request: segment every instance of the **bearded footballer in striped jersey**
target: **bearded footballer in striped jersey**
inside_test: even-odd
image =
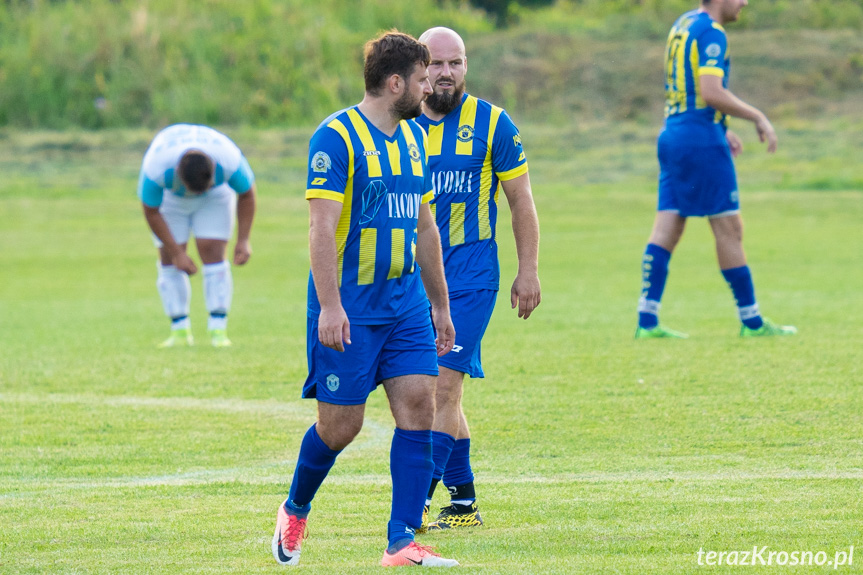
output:
[[[668,35],[666,57],[666,122],[658,140],[658,155],[660,166],[658,205],[653,230],[644,254],[642,292],[638,307],[639,317],[635,338],[686,338],[686,334],[661,325],[658,318],[671,255],[682,235],[688,217],[707,217],[714,235],[719,267],[736,300],[742,337],[784,335],[796,334],[796,327],[777,325],[761,315],[756,299],[752,277],[743,249],[739,195],[733,159],[742,151],[742,140],[727,127],[729,115],[753,122],[760,140],[767,143],[767,152],[774,153],[777,147],[777,137],[773,127],[764,113],[735,96],[728,88],[730,62],[724,25],[737,19],[747,0],[702,0],[700,8],[683,14],[675,23]]]
[[[279,507],[271,552],[281,565],[298,565],[311,503],[339,454],[362,429],[366,400],[379,384],[384,387],[396,425],[390,451],[392,498],[387,547],[380,562],[384,566],[456,566],[459,562],[441,557],[413,540],[415,531],[421,527],[423,503],[433,470],[431,452],[435,378],[438,372],[437,356],[451,350],[455,335],[451,321],[438,232],[428,204],[434,194],[427,163],[425,132],[413,119],[421,113],[421,101],[432,91],[428,79],[429,49],[410,36],[392,30],[366,43],[364,73],[366,92],[361,103],[327,117],[311,138],[306,194],[310,212],[310,274],[308,292],[307,352],[309,371],[302,397],[317,399],[318,418],[303,437],[288,498]]]
[[[425,32],[419,39],[429,47],[432,59],[428,69],[433,91],[423,103],[423,115],[416,120],[428,131],[429,161],[435,194],[432,206],[440,233],[446,277],[449,288],[451,313],[456,332],[454,349],[438,359],[440,372],[436,388],[436,409],[432,431],[435,471],[426,501],[426,518],[437,483],[442,480],[452,500],[426,528],[434,530],[483,525],[477,506],[470,456],[470,433],[461,402],[465,373],[475,379],[484,377],[480,352],[480,344],[492,314],[499,287],[500,274],[497,243],[495,239],[499,193],[502,188],[510,206],[518,260],[518,272],[511,289],[511,305],[518,308],[518,316],[527,319],[540,303],[541,293],[538,272],[539,225],[530,185],[527,162],[518,130],[505,110],[465,93],[466,56],[464,42],[455,31],[438,26]]]

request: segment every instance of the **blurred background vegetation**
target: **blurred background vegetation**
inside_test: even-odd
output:
[[[432,25],[447,25],[462,33],[468,45],[468,90],[506,107],[516,119],[534,122],[633,120],[654,122],[661,117],[663,40],[675,16],[698,5],[697,0],[336,0],[82,0],[78,1],[6,0],[0,4],[0,126],[31,129],[143,127],[154,129],[177,121],[260,127],[313,126],[333,111],[362,99],[362,44],[381,30],[395,28],[417,35]],[[733,88],[753,103],[788,119],[829,113],[858,114],[863,94],[863,8],[860,0],[758,0],[744,10],[742,20],[731,27]]]

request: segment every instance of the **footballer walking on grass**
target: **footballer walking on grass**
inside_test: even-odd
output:
[[[333,114],[322,123],[311,138],[306,196],[309,202],[311,271],[308,289],[307,351],[309,370],[302,397],[317,399],[318,418],[303,437],[288,498],[279,506],[272,550],[277,563],[297,565],[312,501],[336,459],[362,429],[366,399],[378,385],[383,385],[396,426],[391,445],[392,502],[387,545],[380,563],[385,566],[453,566],[459,564],[415,543],[413,534],[421,527],[423,503],[433,470],[431,451],[435,377],[438,373],[437,356],[451,350],[455,334],[450,315],[438,233],[429,206],[433,190],[427,164],[425,131],[413,120],[421,113],[421,102],[431,90],[427,70],[429,50],[410,36],[392,30],[365,44],[365,96],[359,104]]]
[[[483,525],[477,504],[470,458],[470,433],[461,402],[465,373],[475,379],[484,377],[481,361],[480,344],[494,309],[500,277],[496,231],[499,192],[501,187],[510,206],[518,261],[518,271],[511,288],[511,305],[518,308],[518,316],[527,319],[540,302],[541,294],[538,272],[539,225],[531,190],[527,163],[518,131],[505,110],[465,93],[466,55],[463,39],[451,29],[438,27],[426,31],[419,39],[428,45],[431,56],[429,75],[433,90],[423,104],[423,115],[417,120],[427,130],[429,141],[429,160],[435,192],[432,207],[441,236],[444,266],[450,295],[450,308],[457,335],[453,350],[438,360],[440,368],[436,391],[436,410],[432,434],[435,469],[424,510],[427,515],[437,483],[442,480],[449,492],[451,501],[426,528],[432,530]]]
[[[240,150],[227,136],[206,126],[179,124],[167,127],[157,134],[145,154],[138,183],[138,195],[143,205],[144,214],[159,252],[157,287],[166,313],[171,320],[171,335],[159,347],[193,345],[189,315],[191,292],[189,276],[197,272],[197,267],[186,252],[190,234],[194,235],[198,252],[203,264],[203,281],[205,301],[209,313],[208,331],[213,347],[224,347],[232,345],[227,336],[227,316],[231,306],[233,283],[230,264],[226,259],[226,248],[232,233],[235,213],[238,224],[238,231],[233,260],[234,265],[244,265],[251,256],[250,233],[255,212],[256,194],[253,174],[247,161]]]
[[[719,267],[736,300],[742,337],[789,335],[797,332],[795,327],[777,325],[761,315],[756,299],[752,277],[742,246],[743,225],[740,213],[739,195],[733,158],[742,151],[742,142],[736,134],[727,128],[729,115],[753,122],[760,140],[767,143],[767,152],[774,153],[777,147],[777,138],[773,127],[763,112],[737,98],[728,88],[730,62],[724,25],[737,20],[746,0],[702,0],[700,8],[683,14],[674,24],[668,36],[666,55],[666,121],[658,140],[658,155],[660,166],[658,205],[652,232],[643,257],[642,272],[642,292],[638,307],[639,317],[635,338],[686,338],[686,334],[667,328],[659,323],[660,304],[667,278],[670,258],[683,233],[688,217],[707,217],[714,235]]]

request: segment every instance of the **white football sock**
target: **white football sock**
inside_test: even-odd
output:
[[[158,276],[157,281],[157,288],[161,298],[166,315],[171,319],[188,317],[190,308],[191,288],[188,274],[171,265],[167,266],[157,263]],[[187,319],[185,328],[189,328]],[[171,326],[178,329],[183,327]]]
[[[203,282],[206,305],[210,316],[208,322],[208,329],[226,329],[227,315],[230,310],[233,292],[233,284],[230,264],[226,261],[203,265]]]

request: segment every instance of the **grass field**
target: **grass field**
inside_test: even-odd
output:
[[[543,304],[526,323],[509,310],[507,292],[515,268],[507,211],[501,217],[504,289],[483,348],[487,379],[468,383],[465,402],[472,424],[478,492],[487,527],[469,532],[422,536],[470,573],[660,573],[729,572],[729,568],[698,566],[697,551],[752,550],[835,552],[863,545],[860,487],[863,476],[863,372],[859,355],[863,340],[862,131],[859,119],[839,118],[780,127],[781,152],[769,158],[743,126],[748,152],[738,161],[747,229],[746,245],[761,307],[771,319],[799,326],[799,337],[741,342],[732,298],[718,271],[706,222],[693,220],[673,262],[663,310],[664,323],[692,334],[688,341],[632,341],[642,253],[653,217],[655,126],[523,127],[542,227]],[[301,435],[314,418],[314,404],[298,399],[305,368],[306,205],[302,197],[308,130],[274,131],[227,130],[248,154],[259,179],[260,203],[250,265],[235,269],[235,298],[230,327],[234,348],[155,349],[168,331],[155,288],[155,257],[133,188],[150,132],[0,134],[0,509],[0,573],[279,573],[268,549],[277,507],[286,494]],[[392,427],[382,391],[371,396],[365,429],[337,463],[315,502],[301,570],[310,573],[375,573],[385,541],[389,493],[388,452]],[[193,330],[203,344],[206,324],[199,276],[193,283]],[[832,567],[773,567],[766,572],[818,572]],[[861,571],[863,549],[839,571]],[[764,567],[736,567],[732,572],[765,572]]]

